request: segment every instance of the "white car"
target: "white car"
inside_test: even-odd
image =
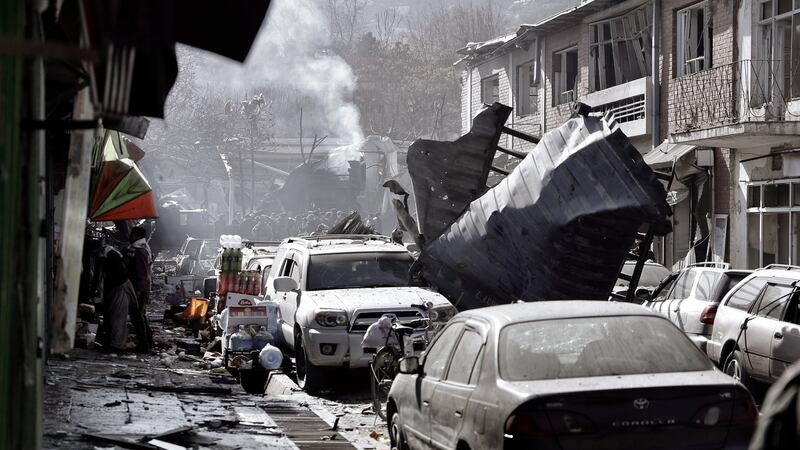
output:
[[[715,319],[715,315],[721,299],[738,283],[753,272],[746,270],[732,270],[727,263],[706,262],[691,265],[666,279],[654,292],[645,306],[664,315],[684,331],[701,350],[705,350]]]
[[[753,273],[739,283],[725,296],[717,310],[711,336],[706,348],[708,356],[719,365],[729,375],[749,386],[752,379],[768,383],[776,381],[791,364],[800,359],[800,310],[798,306],[798,286],[800,282],[800,267],[793,266],[771,265]]]
[[[405,247],[394,243],[386,236],[346,236],[324,235],[319,237],[292,238],[285,240],[279,248],[267,280],[265,299],[278,303],[278,342],[287,350],[294,353],[298,383],[304,390],[312,392],[324,387],[326,369],[336,368],[367,367],[373,355],[363,353],[360,345],[367,328],[384,314],[393,313],[401,323],[428,316],[434,322],[445,323],[458,312],[451,303],[440,294],[410,281],[409,273],[413,259]]]

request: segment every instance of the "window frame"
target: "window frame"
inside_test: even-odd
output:
[[[421,369],[421,374],[425,377],[429,377],[438,381],[443,381],[447,374],[454,351],[462,336],[466,328],[465,322],[461,321],[449,323],[446,327],[439,332],[434,340],[429,344],[428,349],[434,349],[437,344],[441,340],[443,335],[452,327],[456,327],[461,328],[457,332],[455,339],[448,353],[440,376],[436,377],[427,373],[426,368],[431,353],[427,349],[423,359],[420,363]]]
[[[487,105],[491,105],[495,102],[500,102],[499,74],[493,74],[486,77],[481,78],[480,83],[481,94],[480,97],[482,103]],[[496,100],[491,102],[487,102],[486,93],[486,87],[488,83],[492,83],[496,85]],[[494,93],[493,95],[494,99]]]
[[[788,306],[797,294],[797,288],[791,285],[791,280],[781,279],[775,279],[773,280],[769,280],[759,294],[756,300],[751,307],[750,312],[759,317],[771,320],[782,321]],[[783,301],[783,305],[780,311],[779,317],[775,317],[766,313],[762,312],[762,302],[764,299],[765,293],[770,286],[773,286],[792,289],[792,291]]]
[[[580,74],[580,64],[579,59],[578,46],[576,45],[564,49],[552,52],[552,59],[553,61],[551,74],[552,104],[553,107],[574,102],[576,98],[576,91]],[[575,54],[576,68],[575,76],[570,89],[562,89],[562,85],[564,87],[570,86],[568,74],[566,69],[569,63],[568,56],[571,52]],[[555,57],[559,58],[558,70],[556,70]]]
[[[477,384],[471,384],[472,376],[476,369],[481,364],[483,349],[485,346],[485,338],[478,330],[469,326],[465,326],[458,339],[451,354],[443,377],[441,381],[447,382],[464,386],[474,386]],[[467,333],[473,333],[479,338],[480,342],[479,346],[468,375],[466,382],[450,379],[450,372],[457,353]]]
[[[794,30],[800,26],[800,2],[793,1],[789,10],[785,12],[779,13],[779,1],[769,0],[760,0],[755,3],[756,21],[755,40],[756,60],[768,64],[760,64],[756,69],[762,84],[761,88],[762,94],[765,98],[759,98],[760,101],[780,104],[794,100],[800,99],[800,72],[793,68],[797,65],[794,61],[800,61],[800,35],[795,36]],[[786,65],[783,57],[777,59],[776,54],[780,55],[780,45],[784,40],[776,31],[776,23],[788,21],[789,35],[789,86],[785,85]],[[771,3],[771,10],[768,17],[764,15],[764,7],[766,3]],[[783,98],[774,98],[776,86],[782,94]],[[769,47],[769,51],[764,47]]]
[[[732,290],[726,297],[724,305],[726,307],[736,309],[745,313],[749,313],[753,309],[754,305],[758,302],[760,297],[767,285],[769,279],[765,277],[754,277],[740,285],[737,290]],[[763,284],[750,303],[745,310],[739,307],[730,305],[732,298],[746,286],[751,283],[755,283],[756,282],[763,282]]]
[[[675,40],[676,77],[680,77],[697,73],[714,67],[713,62],[713,21],[710,8],[707,0],[705,0],[690,6],[677,10],[675,16],[676,27]],[[702,30],[696,30],[695,33],[699,34],[698,38],[702,38],[703,54],[687,60],[687,50],[686,46],[691,36],[687,34],[685,27],[687,23],[690,28],[697,25],[692,19],[692,12],[698,10],[702,11],[703,15],[703,21]],[[688,19],[681,19],[688,15]]]
[[[515,71],[517,88],[515,94],[515,104],[518,117],[525,117],[537,114],[539,113],[539,104],[540,98],[539,91],[541,87],[540,62],[540,50],[538,44],[535,53],[535,57],[516,66]],[[523,70],[527,76],[523,76]],[[535,94],[531,95],[533,91]]]
[[[652,2],[648,2],[622,14],[591,23],[589,27],[589,92],[596,92],[645,77],[650,76],[652,43]],[[606,79],[606,72],[600,69],[606,58],[606,46],[610,46],[611,52],[611,61],[610,65],[613,69],[614,79],[613,83]],[[622,62],[627,62],[629,67],[624,67]],[[608,26],[608,36],[605,32],[605,26]],[[634,72],[630,70],[634,67],[639,70]]]
[[[746,198],[744,204],[748,206],[745,211],[748,229],[752,220],[757,220],[759,239],[755,242],[758,247],[758,257],[756,261],[751,261],[749,244],[747,250],[747,266],[752,269],[764,266],[764,248],[765,216],[776,214],[789,214],[787,223],[789,248],[785,249],[779,247],[778,250],[788,251],[788,265],[800,265],[800,232],[794,240],[792,230],[800,227],[800,178],[785,178],[787,179],[755,181],[746,183],[744,190]],[[788,185],[788,205],[778,206],[765,206],[765,195],[767,186],[776,186],[778,185]],[[776,254],[776,259],[781,257]],[[796,193],[794,187],[798,188]]]

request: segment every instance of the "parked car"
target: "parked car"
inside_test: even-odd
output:
[[[163,251],[159,253],[153,261],[152,270],[155,276],[160,275],[164,275],[168,277],[194,275],[203,276],[213,269],[214,261],[217,256],[219,245],[218,241],[214,239],[200,239],[187,237],[180,249],[177,252],[173,251]]]
[[[701,350],[705,351],[706,344],[711,335],[712,328],[719,303],[729,290],[753,271],[746,270],[731,270],[728,263],[698,263],[689,266],[667,278],[656,290],[645,306],[666,316],[689,336]]]
[[[277,302],[279,311],[277,340],[285,349],[294,353],[298,384],[307,391],[313,392],[323,387],[327,379],[325,369],[367,367],[373,355],[363,353],[360,345],[367,328],[385,314],[394,314],[401,323],[428,316],[438,326],[446,322],[456,314],[456,308],[441,295],[409,279],[409,272],[413,259],[404,246],[393,243],[389,237],[368,235],[323,236],[287,239],[280,245],[268,278],[265,299]]]
[[[800,266],[771,265],[754,272],[733,288],[725,297],[718,309],[707,351],[708,356],[722,367],[725,372],[746,385],[751,385],[753,380],[769,383],[775,382],[791,363],[800,360],[800,312],[798,308],[798,293],[797,286],[800,282]]]
[[[411,356],[400,360],[400,372],[391,387],[387,410],[392,448],[526,449],[715,448],[746,448],[758,415],[751,395],[741,384],[720,372],[678,328],[661,316],[641,306],[624,303],[588,301],[557,301],[497,306],[462,312],[455,316],[431,344],[421,360]]]
[[[640,299],[640,302],[647,300],[663,280],[670,276],[671,272],[663,265],[650,261],[646,261],[643,266],[636,291],[636,297]],[[628,291],[629,281],[622,278],[618,278],[613,289],[613,293],[624,297]],[[638,261],[632,260],[628,260],[624,262],[621,272],[626,275],[631,276]]]

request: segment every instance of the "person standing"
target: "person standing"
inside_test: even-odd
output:
[[[97,340],[105,351],[115,351],[120,352],[126,350],[128,333],[127,322],[130,306],[136,304],[136,294],[127,274],[122,254],[115,248],[108,244],[99,248],[103,273],[103,321],[97,334]]]
[[[152,255],[146,239],[147,235],[146,230],[141,227],[132,227],[129,237],[129,245],[125,252],[125,259],[128,275],[136,294],[136,301],[130,305],[129,310],[131,321],[136,331],[137,339],[137,351],[144,352],[149,351],[153,348],[152,333],[146,314],[146,307],[149,303],[149,299],[151,287],[151,275]]]

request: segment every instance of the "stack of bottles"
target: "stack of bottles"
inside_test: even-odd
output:
[[[242,240],[240,236],[232,235],[222,235],[220,238],[220,243],[223,249],[221,259],[221,268],[218,280],[218,287],[217,291],[219,296],[224,299],[228,293],[235,293],[249,295],[260,295],[261,275],[258,271],[242,271]]]
[[[273,335],[267,331],[265,326],[251,325],[239,325],[237,332],[231,335],[230,340],[230,349],[233,351],[241,351],[262,350],[266,345],[274,343]]]

